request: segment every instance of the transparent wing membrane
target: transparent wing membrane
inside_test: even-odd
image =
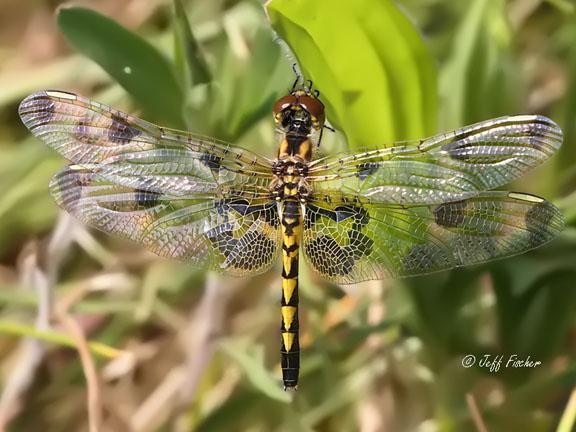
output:
[[[257,274],[267,270],[277,258],[280,243],[279,222],[276,203],[268,201],[261,202],[231,195],[224,199],[206,198],[194,198],[160,194],[145,190],[131,188],[107,181],[104,177],[78,166],[71,166],[56,174],[51,181],[50,190],[58,205],[83,222],[98,229],[142,244],[160,256],[185,260],[191,264],[225,272],[230,275],[241,276]]]
[[[559,127],[546,117],[533,115],[503,117],[483,122],[421,141],[378,150],[334,156],[312,162],[307,179],[313,186],[315,192],[328,195],[334,190],[369,198],[373,203],[408,204],[436,204],[473,197],[478,191],[493,189],[518,178],[550,157],[561,145],[562,133]]]
[[[27,127],[36,135],[74,164],[54,176],[50,186],[51,193],[60,206],[90,226],[142,244],[159,255],[188,261],[194,265],[203,266],[240,276],[263,272],[272,264],[279,251],[279,221],[275,203],[268,202],[269,184],[272,178],[270,161],[247,151],[207,138],[165,129],[84,98],[64,92],[42,92],[27,97],[20,106],[20,114]]]
[[[174,169],[183,169],[190,160],[197,160],[211,168],[222,168],[247,176],[270,175],[271,160],[212,138],[194,135],[190,133],[163,128],[133,116],[74,94],[57,91],[47,91],[33,94],[22,101],[19,110],[20,116],[31,132],[70,161],[77,164],[90,163],[99,163],[106,164],[119,161],[135,161],[142,152],[149,152],[150,157],[156,156],[161,157],[166,161],[172,151],[175,156],[186,156],[183,162],[173,158]]]
[[[298,193],[289,199],[302,199],[304,213],[301,251],[312,268],[324,277],[337,283],[353,283],[365,280],[417,275],[514,255],[542,245],[560,233],[564,223],[558,208],[540,198],[523,193],[485,192],[518,178],[547,159],[561,146],[562,132],[556,124],[545,117],[533,115],[500,117],[417,142],[399,143],[394,147],[331,156],[294,167],[294,160],[274,165],[274,161],[214,139],[166,129],[73,94],[51,90],[28,96],[20,106],[20,117],[31,131],[72,163],[54,176],[49,188],[58,205],[89,225],[142,244],[160,256],[175,258],[237,276],[252,275],[266,271],[276,259],[282,244],[278,203],[272,199],[275,185]],[[278,172],[280,165],[292,171]]]
[[[336,283],[347,284],[367,280],[409,276],[439,271],[470,264],[476,264],[524,252],[548,242],[560,233],[564,225],[560,211],[550,203],[540,198],[528,194],[501,192],[483,192],[469,199],[432,205],[421,205],[409,207],[389,205],[354,203],[354,197],[341,197],[338,203],[317,202],[308,206],[304,219],[303,250],[306,259],[313,269],[323,277]]]

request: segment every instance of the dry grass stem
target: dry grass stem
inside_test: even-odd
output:
[[[482,416],[473,394],[467,392],[466,396],[466,400],[469,411],[477,432],[489,432],[487,428],[486,424]]]

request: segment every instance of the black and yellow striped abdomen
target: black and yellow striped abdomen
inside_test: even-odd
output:
[[[299,200],[287,199],[282,204],[282,217],[281,221],[282,227],[283,246],[282,259],[283,264],[282,277],[282,291],[281,308],[282,312],[281,333],[282,337],[281,364],[285,389],[295,389],[297,385],[300,365],[299,329],[298,310],[298,271],[299,249],[302,226],[302,217]]]
[[[282,312],[281,331],[281,363],[284,386],[286,390],[297,388],[300,362],[298,299],[299,250],[302,232],[302,214],[301,207],[305,190],[305,185],[302,181],[302,171],[296,167],[309,162],[312,154],[312,142],[307,134],[294,134],[288,133],[282,141],[279,148],[278,160],[283,162],[282,171],[279,175],[276,188],[276,195],[281,203],[282,247],[282,260],[283,264],[282,277],[282,291],[281,308]]]

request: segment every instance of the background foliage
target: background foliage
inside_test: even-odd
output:
[[[292,84],[292,59],[274,39],[261,2],[229,0],[83,1],[88,8],[56,8],[60,1],[3,1],[0,19],[0,341],[0,429],[19,431],[293,430],[434,431],[573,431],[576,397],[570,398],[576,378],[576,12],[569,0],[452,0],[272,1],[267,11],[275,30],[291,44],[305,74],[314,80],[327,102],[331,122],[345,132],[327,135],[323,148],[328,153],[348,141],[350,145],[387,145],[394,139],[413,138],[504,114],[533,111],[550,116],[564,128],[566,138],[560,156],[510,187],[552,198],[563,210],[569,225],[559,240],[536,251],[496,263],[400,281],[372,282],[341,290],[304,271],[301,287],[303,341],[302,386],[294,397],[280,390],[278,358],[280,284],[277,271],[251,280],[228,280],[156,258],[132,245],[86,230],[58,213],[47,192],[48,179],[64,161],[28,134],[16,116],[17,103],[29,93],[51,87],[77,92],[157,122],[216,136],[273,157],[275,144],[269,107]],[[461,361],[465,354],[530,357],[543,363],[539,368],[462,368]]]

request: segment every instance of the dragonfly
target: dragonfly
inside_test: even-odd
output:
[[[428,138],[374,149],[320,156],[318,150],[327,117],[318,93],[301,84],[276,101],[272,109],[278,140],[278,156],[269,158],[212,138],[162,127],[75,94],[57,90],[42,91],[26,97],[19,106],[20,117],[30,131],[70,162],[50,180],[49,191],[59,206],[89,226],[137,242],[157,254],[234,276],[252,276],[267,271],[281,256],[282,272],[280,363],[285,390],[297,389],[300,364],[298,284],[300,254],[314,272],[334,284],[350,284],[368,280],[405,277],[440,271],[518,254],[545,244],[561,232],[565,223],[559,209],[545,199],[525,193],[493,190],[515,180],[553,155],[562,143],[562,131],[552,120],[540,115],[519,115],[499,117]]]

